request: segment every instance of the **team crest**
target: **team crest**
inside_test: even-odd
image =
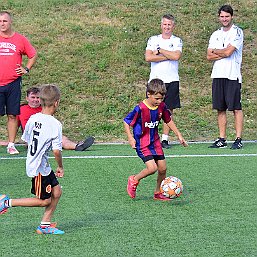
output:
[[[51,193],[52,189],[51,185],[49,184],[46,188],[46,192],[49,193]]]

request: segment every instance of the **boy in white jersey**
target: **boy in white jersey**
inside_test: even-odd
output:
[[[164,101],[171,113],[173,113],[173,110],[181,107],[180,101],[179,88],[179,76],[178,72],[179,60],[182,54],[182,48],[183,44],[181,39],[173,34],[173,31],[175,27],[175,19],[171,14],[167,14],[162,16],[161,23],[161,34],[153,36],[148,39],[147,46],[145,52],[145,60],[151,63],[151,70],[149,80],[150,81],[157,78],[162,80],[165,84],[167,91],[165,96]],[[165,124],[163,124],[162,145],[163,148],[170,148],[170,145],[168,143],[168,139],[170,128]]]
[[[53,85],[42,85],[40,92],[40,100],[42,107],[42,112],[32,115],[26,125],[22,138],[28,145],[28,149],[26,163],[26,171],[28,176],[32,178],[32,186],[31,193],[37,196],[34,198],[29,198],[11,199],[5,195],[0,195],[0,214],[4,213],[11,207],[21,206],[26,207],[45,207],[45,211],[41,223],[37,228],[37,234],[64,234],[64,231],[57,229],[55,223],[51,223],[51,219],[62,193],[62,190],[56,177],[63,177],[64,173],[62,161],[62,124],[56,119],[53,116],[59,106],[60,96],[60,92],[57,86]],[[52,170],[48,161],[48,152],[52,149],[57,164],[57,168],[55,174]]]
[[[229,5],[224,5],[218,10],[220,24],[221,23],[222,27],[213,33],[210,38],[207,53],[207,59],[214,62],[211,77],[213,78],[212,87],[212,95],[213,109],[217,109],[218,116],[219,138],[209,147],[214,148],[220,148],[227,147],[226,136],[226,130],[227,122],[226,111],[233,111],[235,123],[236,138],[230,149],[240,149],[243,145],[241,139],[243,124],[243,115],[241,103],[241,86],[242,80],[241,71],[243,40],[243,30],[233,24],[233,8]]]

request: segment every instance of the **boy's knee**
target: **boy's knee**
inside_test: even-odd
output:
[[[160,175],[165,174],[166,174],[167,169],[165,167],[164,169],[160,169],[158,170],[159,174],[162,174]]]
[[[62,194],[62,190],[60,186],[59,185],[55,186],[52,190],[52,197],[56,198],[60,198]]]
[[[49,199],[45,199],[41,201],[40,207],[45,207],[49,205],[50,205],[51,202],[51,198],[47,198]]]
[[[150,174],[152,174],[157,173],[155,172],[159,169],[158,168],[157,166],[153,166],[150,168],[148,168]]]

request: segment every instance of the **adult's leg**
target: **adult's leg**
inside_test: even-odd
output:
[[[163,123],[163,136],[166,135],[167,137],[168,138],[170,130],[170,129],[166,123]],[[173,114],[173,110],[171,108],[170,112]],[[166,140],[169,141],[167,139],[163,139],[161,140]],[[173,120],[173,115],[171,117]]]
[[[63,135],[62,138],[62,143],[63,149],[68,150],[74,150],[77,144],[78,143],[76,143],[72,141],[67,137]]]
[[[7,115],[7,123],[8,137],[8,141],[12,143],[16,142],[15,141],[16,136],[18,127],[18,123],[15,115]]]
[[[225,138],[226,140],[226,130],[227,122],[226,111],[218,111],[218,123],[220,138]]]
[[[237,137],[241,138],[242,134],[243,126],[243,111],[241,110],[234,110],[233,113],[234,113],[235,127],[236,133],[236,137]]]

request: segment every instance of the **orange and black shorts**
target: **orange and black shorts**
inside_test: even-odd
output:
[[[51,196],[52,188],[58,185],[59,183],[53,171],[51,171],[51,173],[47,176],[42,176],[39,172],[39,175],[35,177],[32,178],[32,184],[31,193],[35,195],[36,195],[36,197],[43,200],[45,199],[49,199]]]

